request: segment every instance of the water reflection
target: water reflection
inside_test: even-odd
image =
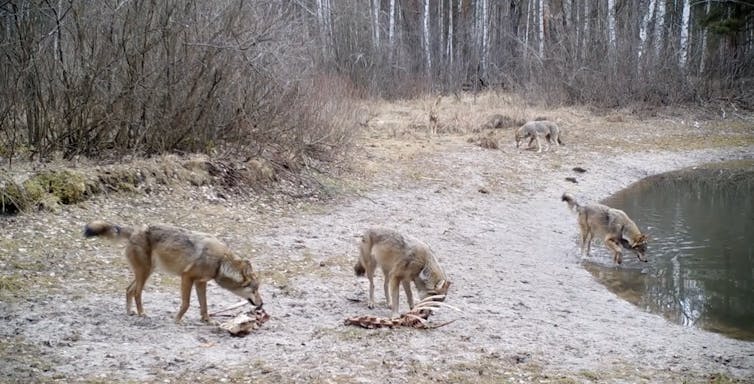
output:
[[[648,256],[651,263],[645,264],[624,255],[624,266],[616,267],[609,263],[613,259],[606,257],[598,257],[584,263],[585,267],[611,290],[630,302],[646,310],[661,314],[671,320],[684,325],[700,327],[736,338],[754,340],[754,219],[754,161],[738,162],[712,165],[655,176],[641,181],[608,199],[603,203],[625,210],[650,237]]]

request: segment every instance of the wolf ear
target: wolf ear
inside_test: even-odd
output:
[[[426,266],[420,271],[419,276],[419,277],[421,280],[426,282],[428,279],[430,274],[430,270],[429,266]]]
[[[247,283],[252,281],[255,277],[253,268],[251,262],[248,260],[243,260],[242,263],[243,263],[242,272],[244,283]]]
[[[253,267],[250,261],[248,260],[243,260],[243,273],[246,275],[250,275],[254,273]]]

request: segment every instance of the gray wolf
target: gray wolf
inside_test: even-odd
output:
[[[132,313],[132,302],[136,303],[137,314],[141,316],[145,315],[142,303],[142,291],[147,280],[156,267],[181,277],[181,295],[182,303],[174,321],[179,322],[189,307],[192,286],[195,287],[200,306],[201,321],[209,322],[206,298],[207,281],[214,280],[221,287],[247,300],[257,308],[261,308],[263,302],[259,292],[259,280],[250,262],[237,256],[224,244],[210,235],[165,225],[152,225],[136,228],[116,225],[102,221],[94,221],[85,225],[84,237],[102,237],[114,240],[127,242],[125,253],[135,277],[126,290],[126,305],[127,313]]]
[[[641,233],[638,227],[628,216],[624,211],[596,203],[580,205],[570,193],[564,193],[560,199],[567,203],[569,208],[577,212],[581,236],[581,247],[582,255],[588,255],[594,234],[602,237],[605,245],[613,252],[613,260],[618,264],[622,264],[622,247],[635,253],[639,260],[646,262],[647,260],[645,256],[648,238],[646,234]]]
[[[482,125],[482,129],[491,129],[504,128],[515,124],[513,120],[510,117],[499,114],[494,114],[488,118],[486,123]]]
[[[531,147],[532,142],[536,140],[537,148],[537,153],[542,152],[541,139],[543,139],[547,145],[546,151],[550,149],[550,144],[561,145],[563,144],[560,138],[560,129],[555,122],[544,120],[538,121],[529,121],[516,130],[515,137],[516,147],[519,148],[521,142],[529,138],[529,147]]]
[[[428,245],[417,239],[387,228],[369,228],[362,236],[360,247],[360,255],[353,269],[358,277],[366,274],[369,281],[369,295],[368,308],[374,308],[374,272],[378,266],[382,269],[384,277],[384,286],[386,301],[391,309],[394,317],[398,315],[399,300],[399,285],[403,286],[410,307],[414,306],[413,298],[410,283],[414,282],[421,298],[437,295],[445,295],[451,283],[435,258],[433,252]]]

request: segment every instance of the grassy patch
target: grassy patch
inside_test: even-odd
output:
[[[599,373],[591,371],[582,370],[579,373],[580,376],[592,382],[599,382],[601,378],[601,376]]]
[[[744,381],[736,379],[730,377],[725,374],[710,374],[704,382],[711,384],[733,384],[744,383]]]
[[[51,292],[56,288],[60,287],[60,279],[55,276],[46,273],[30,272],[25,274],[17,273],[13,273],[4,275],[0,275],[0,297],[5,299],[29,297],[32,292],[36,295],[45,292]]]
[[[24,279],[17,275],[0,275],[0,296],[13,295],[17,295],[18,293],[26,288],[26,284],[24,284]]]

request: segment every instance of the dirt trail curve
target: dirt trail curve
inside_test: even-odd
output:
[[[0,301],[1,382],[51,381],[258,382],[360,382],[364,383],[451,382],[705,382],[717,376],[754,382],[754,343],[733,340],[713,333],[676,325],[627,303],[605,289],[578,263],[576,218],[558,198],[566,189],[582,200],[598,200],[648,175],[711,161],[752,157],[753,148],[603,154],[573,144],[545,154],[514,150],[508,142],[499,150],[485,150],[457,138],[440,139],[429,153],[412,158],[410,168],[375,155],[372,162],[390,165],[377,176],[384,179],[357,197],[341,200],[336,204],[284,210],[271,215],[261,201],[216,203],[205,200],[161,197],[100,198],[56,214],[38,214],[3,220],[3,251],[16,253],[17,266],[3,258],[2,272],[28,269],[26,276],[39,281],[19,295]],[[145,289],[146,318],[125,316],[123,294],[129,273],[119,247],[81,238],[82,224],[97,217],[133,224],[143,222],[167,222],[215,233],[240,253],[250,254],[265,278],[263,292],[272,319],[253,335],[236,339],[199,322],[195,298],[182,326],[171,321],[179,303],[176,279],[158,273]],[[367,226],[380,224],[401,229],[431,243],[453,284],[447,302],[463,310],[462,315],[446,309],[431,318],[435,321],[459,320],[438,330],[364,330],[341,325],[344,317],[364,314],[389,315],[388,308],[368,310],[364,301],[367,282],[352,275],[358,234]],[[212,284],[208,294],[211,311],[236,302],[235,297]],[[609,257],[598,244],[592,257]],[[643,268],[629,257],[623,268]],[[581,176],[570,171],[574,165],[589,170]],[[40,260],[25,255],[43,247]],[[377,280],[378,305],[383,303],[380,279]],[[579,184],[565,182],[565,176],[577,176]]]

